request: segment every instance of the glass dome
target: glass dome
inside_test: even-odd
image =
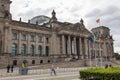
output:
[[[43,25],[44,23],[48,23],[50,20],[50,18],[46,16],[42,15],[34,17],[30,20],[30,23],[35,24],[36,24],[37,21],[38,25]]]

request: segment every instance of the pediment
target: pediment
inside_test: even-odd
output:
[[[91,32],[84,27],[81,26],[83,25],[77,24],[75,25],[69,26],[60,28],[58,29],[58,33],[63,34],[70,34],[74,33],[79,34],[91,34]]]
[[[73,27],[75,29],[73,30],[79,31],[83,31],[85,27],[84,25],[79,23],[75,23]]]

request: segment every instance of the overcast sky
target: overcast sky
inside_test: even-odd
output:
[[[15,20],[19,20],[20,17],[23,19],[21,20],[27,22],[29,18],[30,19],[36,16],[41,15],[45,15],[49,17],[51,17],[51,13],[53,9],[56,11],[56,15],[58,20],[62,22],[70,22],[74,23],[79,22],[81,18],[83,18],[85,26],[90,30],[95,27],[99,26],[100,25],[96,24],[96,20],[100,18],[101,23],[99,24],[108,27],[111,29],[111,35],[113,35],[114,43],[114,47],[115,52],[119,52],[120,53],[120,19],[120,0],[10,0],[12,1],[11,8],[12,18]]]

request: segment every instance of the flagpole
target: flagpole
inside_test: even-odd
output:
[[[97,66],[97,62],[98,64],[97,57],[95,44],[97,39],[97,37],[94,33],[93,36],[94,34],[94,38],[93,41],[94,39],[93,46],[93,50],[95,54],[95,58],[96,68]]]
[[[99,44],[100,56],[101,68],[102,66],[102,55],[101,51],[100,44]]]
[[[95,58],[96,66],[97,68],[97,63],[96,52],[96,47],[95,50],[93,49],[95,52]],[[94,40],[93,47],[94,49],[95,46],[95,42]]]
[[[92,66],[91,57],[90,44],[90,42],[94,41],[93,40],[91,36],[89,36],[87,37],[88,41],[88,50],[90,63],[90,68]]]

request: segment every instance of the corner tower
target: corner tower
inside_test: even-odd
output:
[[[50,21],[52,22],[56,22],[57,21],[56,14],[56,13],[53,9],[52,13],[52,17]]]
[[[9,19],[11,19],[10,8],[11,1],[9,0],[0,0],[0,18]]]

